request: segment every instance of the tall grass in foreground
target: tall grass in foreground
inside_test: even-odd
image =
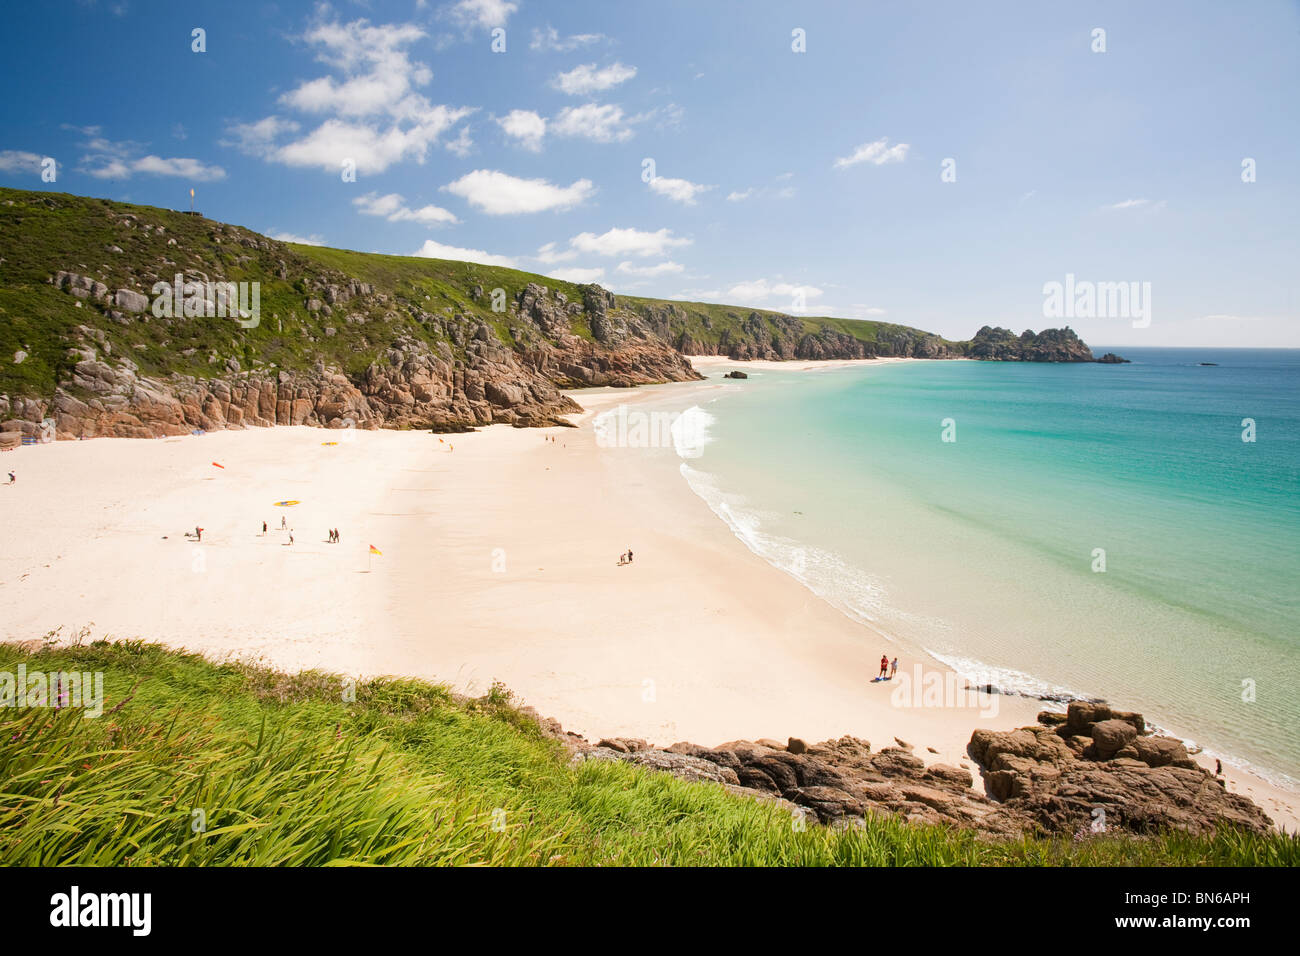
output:
[[[431,865],[1296,865],[1300,858],[1297,837],[1225,831],[1206,839],[1177,834],[1141,839],[1117,836],[991,842],[971,832],[873,819],[861,830],[796,829],[789,814],[771,805],[615,762],[567,766],[561,748],[510,707],[500,692],[473,702],[455,698],[444,688],[413,681],[378,680],[356,684],[354,702],[346,702],[342,679],[313,671],[292,675],[241,664],[220,665],[154,645],[100,642],[86,646],[29,650],[0,646],[0,669],[104,671],[106,699],[103,717],[87,720],[78,709],[0,709],[0,863],[12,865]]]

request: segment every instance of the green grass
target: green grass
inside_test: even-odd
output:
[[[11,865],[876,865],[1296,865],[1300,860],[1297,837],[1224,831],[1209,839],[1175,834],[1146,838],[1026,839],[996,843],[973,833],[878,819],[851,833],[813,826],[799,832],[785,811],[708,784],[688,783],[620,763],[566,764],[561,747],[513,708],[503,687],[476,701],[457,698],[442,687],[404,679],[359,682],[350,696],[342,678],[312,671],[291,675],[239,663],[221,664],[139,641],[36,648],[0,647],[0,671],[103,671],[106,712],[94,720],[73,709],[0,708],[0,863]],[[206,825],[196,831],[194,810],[203,810]]]

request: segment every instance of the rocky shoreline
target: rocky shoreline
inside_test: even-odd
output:
[[[970,763],[925,765],[910,743],[897,739],[876,751],[868,741],[848,736],[811,744],[801,739],[734,741],[709,748],[683,741],[661,749],[640,739],[603,738],[594,744],[526,706],[519,711],[567,749],[573,764],[594,760],[618,760],[690,781],[716,783],[735,793],[785,806],[796,820],[835,826],[855,826],[872,817],[892,816],[906,821],[971,829],[987,837],[1003,839],[1027,835],[1078,837],[1104,832],[1139,836],[1173,829],[1199,835],[1226,826],[1264,833],[1274,824],[1251,799],[1227,791],[1223,782],[1193,761],[1180,740],[1152,733],[1141,714],[1115,710],[1103,703],[1073,701],[1066,714],[1041,712],[1038,725],[1007,731],[975,730],[967,747]]]

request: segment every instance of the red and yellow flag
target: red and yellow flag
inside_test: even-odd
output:
[[[382,556],[382,552],[374,546],[370,544],[369,549],[369,553],[373,555],[378,555]]]

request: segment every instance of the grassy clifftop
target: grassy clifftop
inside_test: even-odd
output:
[[[455,261],[384,255],[282,243],[246,229],[171,210],[58,193],[0,189],[0,395],[47,397],[69,381],[77,357],[68,353],[90,340],[106,356],[131,359],[143,375],[161,377],[174,372],[202,378],[264,368],[304,371],[321,361],[357,377],[398,339],[445,349],[462,358],[465,345],[484,324],[499,343],[519,353],[564,334],[605,347],[621,344],[603,337],[606,310],[615,330],[628,328],[686,351],[722,352],[744,357],[811,357],[799,349],[854,356],[912,354],[920,347],[939,358],[961,347],[924,331],[884,323],[820,317],[800,318],[744,307],[618,296],[610,304],[604,291],[513,269]],[[261,322],[253,329],[229,320],[139,321],[110,302],[120,288],[150,296],[155,281],[171,282],[178,272],[190,279],[260,283]],[[567,329],[540,328],[519,301],[529,284],[543,286],[577,306],[567,309]],[[77,296],[50,283],[58,272],[70,272],[104,286],[108,296]],[[491,289],[503,289],[509,308],[501,313],[491,308]]]
[[[0,865],[321,865],[325,864],[690,865],[1296,865],[1300,860],[1297,837],[1222,831],[1212,837],[1098,835],[1081,839],[984,840],[978,833],[872,817],[858,830],[795,826],[788,811],[732,794],[718,784],[689,782],[619,762],[566,763],[563,748],[517,710],[501,687],[476,701],[453,697],[445,688],[413,681],[375,680],[349,687],[340,677],[310,671],[292,675],[243,664],[219,664],[151,644],[101,643],[24,648],[0,644],[0,671],[99,671],[104,673],[104,713],[94,720],[73,709],[0,709]]]

